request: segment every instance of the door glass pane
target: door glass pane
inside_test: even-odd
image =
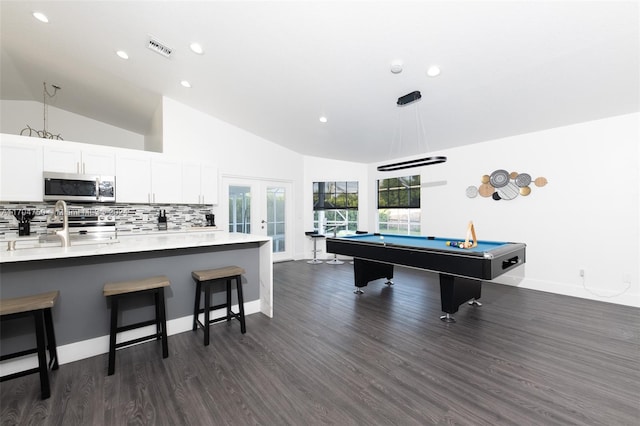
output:
[[[251,220],[251,188],[248,186],[229,186],[229,232],[246,233],[251,233],[251,228],[250,222]]]
[[[285,188],[281,187],[267,187],[267,235],[273,238],[273,252],[276,253],[285,251]]]

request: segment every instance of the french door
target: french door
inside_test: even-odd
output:
[[[292,225],[292,182],[281,181],[259,180],[228,176],[223,176],[223,201],[228,207],[222,212],[222,223],[227,223],[229,232],[236,232],[270,236],[272,239],[273,261],[289,260],[293,258]]]

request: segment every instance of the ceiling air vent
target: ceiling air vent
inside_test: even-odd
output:
[[[150,37],[147,47],[151,50],[167,58],[170,58],[173,49],[167,46],[163,43],[153,37]]]

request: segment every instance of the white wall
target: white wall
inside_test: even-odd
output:
[[[448,157],[447,163],[404,171],[406,176],[421,170],[423,182],[447,182],[422,189],[423,234],[464,239],[468,222],[474,221],[478,239],[523,242],[527,244],[527,264],[515,276],[500,278],[495,281],[512,284],[518,282],[523,287],[586,298],[635,306],[640,306],[639,267],[639,155],[638,151],[640,114],[632,114],[481,143],[436,153]],[[541,176],[548,178],[549,184],[541,189],[532,184],[531,195],[508,201],[479,197],[471,199],[464,194],[469,185],[479,186],[481,175],[488,174],[497,169],[529,173],[533,178]],[[377,165],[370,165],[371,181],[390,176],[375,170]],[[375,199],[371,197],[371,212],[375,215]],[[582,268],[585,272],[584,280],[578,273]]]
[[[157,152],[163,152],[163,106],[161,102],[155,110],[150,123],[149,130],[144,139],[144,148],[146,151]]]
[[[144,135],[137,134],[84,116],[68,112],[53,106],[48,106],[47,130],[54,135],[60,134],[67,141],[73,141],[92,144],[144,150]],[[0,133],[20,135],[21,130],[29,126],[37,130],[42,130],[44,126],[43,119],[43,104],[39,102],[26,101],[0,100]]]
[[[294,224],[293,228],[294,238],[294,254],[302,251],[301,245],[304,240],[302,202],[304,190],[303,185],[303,156],[299,154],[223,121],[165,97],[163,101],[163,141],[164,153],[180,158],[216,164],[219,170],[220,182],[224,176],[230,176],[288,181],[293,184]],[[218,205],[213,207],[213,212],[218,215],[227,207]],[[221,193],[218,200],[227,199]]]

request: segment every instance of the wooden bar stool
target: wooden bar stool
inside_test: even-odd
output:
[[[4,321],[25,316],[32,316],[35,324],[36,342],[35,348],[4,355],[0,357],[0,361],[37,353],[38,361],[38,367],[0,377],[0,382],[39,372],[41,388],[41,399],[47,399],[50,395],[50,387],[48,369],[57,370],[59,366],[52,316],[52,309],[59,294],[59,290],[45,293],[16,298],[0,300],[0,320]],[[46,354],[47,348],[49,352],[49,363],[47,363]]]
[[[232,318],[238,319],[241,324],[241,333],[246,333],[241,276],[246,271],[242,268],[237,266],[228,266],[222,268],[197,271],[192,271],[192,276],[196,283],[193,326],[193,331],[197,331],[198,325],[203,328],[204,336],[204,346],[209,345],[209,325],[221,321],[231,321]],[[226,303],[213,306],[211,306],[211,300],[213,284],[217,281],[226,280]],[[231,281],[235,279],[239,309],[239,313],[232,312],[231,295]],[[212,319],[210,317],[210,311],[222,308],[226,308],[226,315]],[[204,307],[200,309],[200,297],[203,290],[205,294],[204,301]],[[204,313],[204,322],[200,322],[198,318],[200,313]]]
[[[108,376],[114,374],[115,368],[115,352],[117,348],[154,339],[162,340],[162,347],[163,359],[168,357],[168,350],[164,287],[170,286],[170,280],[165,276],[156,276],[143,279],[119,282],[108,283],[104,284],[103,293],[111,302],[110,340],[109,349]],[[155,307],[155,319],[144,321],[122,326],[118,326],[118,318],[119,304],[122,298],[135,294],[141,294],[144,293],[149,293],[154,295]],[[156,324],[156,333],[124,342],[116,343],[116,337],[118,333],[146,326]]]

